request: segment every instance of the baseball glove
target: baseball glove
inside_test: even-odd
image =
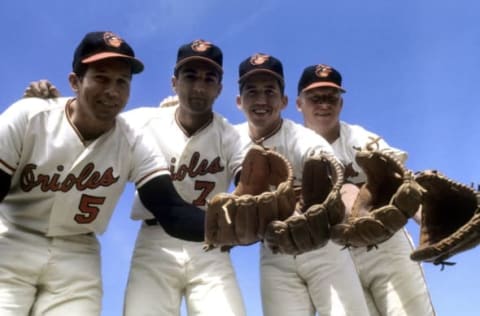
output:
[[[337,159],[331,154],[322,152],[307,159],[303,167],[301,198],[298,204],[296,213],[284,221],[276,220],[269,224],[265,236],[265,244],[275,253],[296,255],[325,246],[330,237],[330,226],[340,223],[343,219],[345,214],[345,208],[342,202],[340,192],[344,180],[343,167]]]
[[[414,216],[420,206],[424,189],[415,181],[413,173],[405,168],[401,162],[391,152],[384,150],[361,150],[356,153],[356,161],[366,174],[367,180],[361,187],[355,199],[351,210],[346,217],[346,221],[331,228],[331,239],[336,243],[348,247],[367,247],[368,250],[380,243],[384,242],[407,223],[408,219]]]
[[[222,193],[215,195],[208,204],[206,216],[206,225],[205,234],[206,250],[220,246],[248,245],[263,239],[267,223],[277,219],[285,219],[294,212],[296,200],[293,185],[293,170],[288,160],[275,151],[254,144],[247,154],[243,162],[238,185],[232,194]]]
[[[476,246],[480,243],[480,225],[479,192],[474,189],[452,180],[439,172],[432,170],[427,170],[416,174],[415,180],[426,189],[422,204],[422,214],[420,230],[420,240],[418,248],[411,253],[411,259],[415,261],[422,261],[431,262],[435,264],[453,264],[445,261],[446,260],[456,254],[472,248]]]

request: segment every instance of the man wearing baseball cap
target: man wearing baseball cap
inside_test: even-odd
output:
[[[368,251],[364,248],[349,248],[358,272],[371,315],[434,315],[434,311],[426,285],[422,269],[418,263],[411,261],[409,257],[413,249],[411,239],[406,230],[402,229],[387,241]],[[345,181],[361,186],[366,180],[366,176],[355,160],[356,148],[363,148],[374,139],[379,149],[389,149],[402,161],[406,161],[407,153],[390,146],[377,135],[357,125],[348,124],[340,120],[340,116],[343,106],[343,99],[342,95],[346,92],[342,85],[342,75],[334,68],[323,63],[306,67],[302,72],[298,85],[297,109],[303,114],[305,126],[313,130],[327,140],[332,146],[336,155],[346,167],[345,176]]]
[[[222,90],[223,56],[219,47],[208,41],[198,39],[180,46],[177,53],[176,63],[173,70],[172,86],[177,96],[167,98],[168,106],[163,101],[160,108],[141,108],[130,111],[127,115],[128,120],[134,123],[144,134],[152,137],[169,162],[172,177],[175,187],[184,199],[203,209],[207,208],[207,202],[215,195],[222,192],[228,192],[230,184],[239,170],[244,154],[244,149],[238,141],[239,135],[226,119],[213,111],[213,105]],[[240,316],[245,315],[245,309],[229,253],[215,249],[205,253],[202,242],[186,242],[168,235],[151,213],[146,211],[138,199],[135,199],[131,218],[143,221],[137,239],[133,256],[126,294],[124,315],[128,316],[147,315],[179,315],[182,298],[184,298],[189,315],[205,315]]]
[[[128,181],[135,183],[140,199],[169,233],[176,237],[194,241],[203,241],[204,211],[183,201],[173,187],[167,162],[161,152],[150,144],[119,115],[128,101],[132,76],[143,71],[143,63],[136,58],[133,49],[119,36],[111,32],[94,32],[86,34],[75,51],[69,81],[76,97],[46,99],[24,98],[11,105],[0,117],[0,266],[0,312],[1,316],[26,315],[101,315],[102,286],[100,268],[100,248],[96,235],[104,232],[117,202]]]
[[[263,312],[265,316],[312,315],[316,312],[320,315],[368,315],[367,307],[353,263],[349,254],[333,243],[329,242],[321,248],[299,255],[274,254],[263,242],[261,248],[261,287]],[[263,53],[256,53],[242,61],[239,66],[239,94],[236,99],[238,108],[246,114],[247,122],[236,126],[242,138],[242,142],[253,143],[277,150],[291,162],[296,186],[301,186],[303,167],[308,157],[322,152],[333,153],[332,148],[325,139],[308,129],[287,119],[282,118],[281,112],[288,105],[288,98],[284,93],[285,83],[282,63],[276,57]]]

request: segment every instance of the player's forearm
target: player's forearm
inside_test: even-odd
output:
[[[139,196],[142,202],[149,211],[153,213],[156,218],[168,234],[176,238],[192,241],[204,241],[204,226],[205,212],[201,209],[185,202],[178,194],[173,185],[169,176],[164,175],[155,178],[151,180],[138,189]]]
[[[3,200],[8,193],[10,189],[11,181],[11,176],[4,172],[5,171],[0,170],[0,202],[3,201]]]

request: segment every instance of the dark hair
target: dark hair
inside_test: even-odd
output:
[[[88,69],[88,64],[84,64],[80,63],[78,65],[77,64],[73,70],[73,71],[77,76],[78,77],[82,77],[84,76]]]

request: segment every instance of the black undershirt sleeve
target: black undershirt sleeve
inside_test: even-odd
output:
[[[192,241],[204,241],[204,229],[205,211],[186,202],[180,197],[173,184],[169,175],[163,175],[154,178],[146,183],[138,189],[140,199],[146,208],[155,215],[156,218],[168,234],[176,238]]]
[[[10,189],[11,182],[12,176],[6,173],[2,170],[0,170],[0,202],[3,201],[3,200],[8,193]]]

